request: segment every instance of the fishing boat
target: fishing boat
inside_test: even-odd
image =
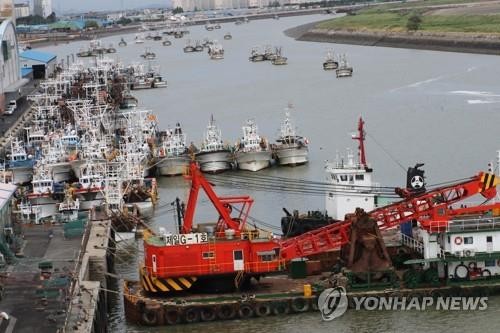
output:
[[[31,210],[37,212],[37,219],[43,219],[54,215],[57,211],[57,201],[55,198],[57,193],[54,182],[46,165],[45,165],[39,161],[35,164],[33,171],[32,190],[25,196],[29,202],[32,209]]]
[[[62,140],[52,140],[48,142],[43,146],[42,151],[43,158],[39,162],[45,163],[47,168],[50,170],[50,174],[54,182],[58,183],[63,182],[69,181],[72,176],[71,167],[70,163],[68,159],[68,146],[64,146]],[[70,146],[69,151],[77,147],[75,146]]]
[[[157,33],[153,36],[153,40],[158,41],[160,41],[164,38],[158,33]]]
[[[117,44],[121,47],[123,47],[127,46],[127,42],[123,39],[125,38],[121,38],[120,42]]]
[[[228,32],[224,35],[224,39],[227,40],[231,40],[232,38],[232,36],[230,32]]]
[[[124,109],[130,109],[134,108],[138,106],[138,99],[132,95],[128,89],[122,92],[122,99],[119,105],[119,108],[123,110]]]
[[[112,45],[114,44],[110,44],[106,50],[106,53],[111,53],[109,54],[115,53],[117,52],[116,48]]]
[[[282,53],[282,51],[281,47],[277,48],[276,47],[275,57],[271,61],[273,65],[286,65],[287,63],[287,57],[282,56],[281,51]]]
[[[144,39],[143,35],[137,34],[135,36],[135,43],[138,44],[142,44],[144,43]]]
[[[285,113],[285,118],[281,125],[279,138],[276,140],[277,144],[273,145],[273,153],[280,165],[295,166],[304,164],[308,162],[308,140],[296,134],[296,128],[290,118],[290,105],[288,109]]]
[[[264,48],[264,52],[263,54],[264,60],[273,61],[276,57],[277,56],[276,52],[276,48],[275,47],[274,51],[271,45],[266,45]]]
[[[340,57],[340,62],[338,67],[336,70],[336,74],[337,78],[346,77],[351,77],[353,73],[353,68],[348,64],[347,59],[345,54]]]
[[[145,51],[141,56],[142,57],[147,60],[154,60],[156,58],[156,54],[153,52],[152,52],[150,48],[146,48]]]
[[[170,40],[167,39],[163,41],[162,44],[164,46],[170,46],[172,44]]]
[[[208,55],[209,53],[210,59],[215,60],[220,60],[224,58],[224,50],[221,44],[214,42],[214,44],[209,46]]]
[[[207,31],[211,31],[214,30],[214,25],[213,25],[208,22],[207,23],[205,26],[205,28]]]
[[[173,35],[175,36],[173,37],[178,39],[183,37],[184,35],[184,33],[182,31],[178,30],[176,30]]]
[[[32,155],[28,155],[24,146],[23,142],[16,137],[11,139],[11,147],[10,158],[7,164],[7,168],[12,171],[12,182],[15,184],[23,184],[27,183],[32,180],[33,168],[35,161]]]
[[[212,115],[208,124],[200,150],[195,155],[196,159],[200,166],[200,171],[208,173],[218,173],[232,169],[232,163],[233,159],[231,150],[229,145],[223,143],[221,130],[218,128]]]
[[[194,51],[197,52],[202,52],[204,50],[204,46],[202,44],[199,40],[197,40],[194,47]]]
[[[335,57],[333,50],[329,50],[326,55],[325,59],[323,63],[323,69],[326,70],[334,70],[338,68],[339,66],[339,64]]]
[[[260,62],[266,60],[264,54],[260,52],[258,47],[254,47],[253,49],[252,47],[250,58],[249,56],[249,61],[256,62]]]
[[[243,138],[237,143],[235,153],[235,158],[238,168],[243,170],[256,171],[269,167],[272,159],[272,153],[267,140],[259,135],[257,126],[253,119],[249,119],[242,128],[243,132]]]
[[[191,40],[188,39],[184,48],[183,49],[184,53],[188,53],[196,51],[195,50],[195,48],[193,44],[192,46]]]
[[[214,25],[214,28],[217,29],[221,29],[221,25],[218,23]]]
[[[161,134],[161,142],[157,154],[157,160],[158,158],[157,167],[158,173],[163,176],[172,176],[185,174],[190,162],[190,158],[189,151],[186,145],[186,136],[178,122],[174,129],[169,129]]]

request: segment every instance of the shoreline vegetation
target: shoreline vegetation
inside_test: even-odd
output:
[[[289,29],[284,33],[300,41],[308,41],[405,48],[489,54],[500,54],[500,1],[427,0],[393,5],[388,4],[347,13],[345,16]]]

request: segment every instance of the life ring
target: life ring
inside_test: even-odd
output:
[[[272,310],[274,315],[283,315],[288,314],[290,310],[290,306],[288,302],[286,301],[275,301],[274,303],[273,301]]]
[[[241,304],[238,310],[238,314],[241,319],[244,319],[252,317],[254,313],[254,311],[251,306],[246,304]]]
[[[269,303],[262,302],[258,302],[255,306],[255,314],[259,317],[263,317],[267,316],[271,314],[271,307]]]
[[[141,317],[142,321],[145,325],[152,326],[153,326],[157,325],[158,321],[157,312],[154,310],[146,308],[143,313]]]
[[[212,321],[216,319],[216,312],[214,308],[210,307],[205,307],[200,310],[200,316],[202,321]]]
[[[303,312],[305,312],[309,310],[309,301],[301,297],[297,297],[291,300],[291,307],[293,311],[298,313]]]
[[[199,321],[200,319],[200,313],[197,308],[193,307],[189,307],[191,308],[187,308],[184,313],[184,319],[186,322],[187,323],[194,323]]]
[[[454,242],[456,245],[461,245],[463,242],[463,238],[461,237],[455,237]]]
[[[227,320],[232,319],[235,317],[236,313],[236,309],[232,306],[228,304],[224,304],[217,308],[217,316],[222,320]]]
[[[164,318],[166,323],[170,325],[174,325],[179,324],[181,320],[181,316],[180,311],[176,308],[167,308],[166,310],[165,308],[165,313]]]

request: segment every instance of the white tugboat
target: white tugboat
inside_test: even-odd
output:
[[[269,167],[272,157],[272,153],[267,140],[259,135],[257,126],[253,120],[249,119],[244,127],[242,127],[243,133],[243,137],[237,145],[235,153],[235,158],[238,168],[243,170],[256,171]]]
[[[161,139],[161,144],[158,150],[157,155],[158,160],[157,167],[159,174],[163,176],[172,176],[185,174],[189,166],[190,160],[189,152],[186,143],[186,136],[183,132],[178,122],[174,130],[170,129],[165,132]]]
[[[228,145],[224,144],[222,139],[221,130],[216,126],[215,121],[212,115],[203,140],[201,148],[196,154],[196,159],[200,165],[200,169],[202,172],[213,173],[218,173],[232,169],[232,159],[233,161],[231,150]]]
[[[365,138],[364,121],[360,118],[358,124],[358,135],[351,137],[359,142],[359,161],[355,160],[353,152],[348,150],[347,158],[346,162],[338,155],[335,162],[327,162],[325,167],[326,173],[326,181],[334,186],[335,190],[327,193],[325,207],[329,216],[335,220],[344,220],[345,214],[354,212],[359,207],[366,211],[372,211],[376,206],[376,198],[378,194],[376,190],[378,184],[375,184],[372,179],[372,175],[373,169],[367,164],[364,143]]]
[[[277,144],[273,146],[273,152],[279,164],[282,165],[295,166],[304,164],[308,162],[308,143],[307,139],[297,135],[295,127],[290,118],[290,112],[287,110],[285,114],[285,118],[281,125],[280,132],[280,137],[276,140]]]

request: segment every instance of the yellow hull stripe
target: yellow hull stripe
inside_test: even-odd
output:
[[[173,287],[176,291],[180,291],[184,289],[176,283],[174,279],[170,278],[166,280],[169,286]]]
[[[162,291],[165,292],[169,291],[169,288],[163,283],[161,279],[154,279],[153,281],[156,287]]]

